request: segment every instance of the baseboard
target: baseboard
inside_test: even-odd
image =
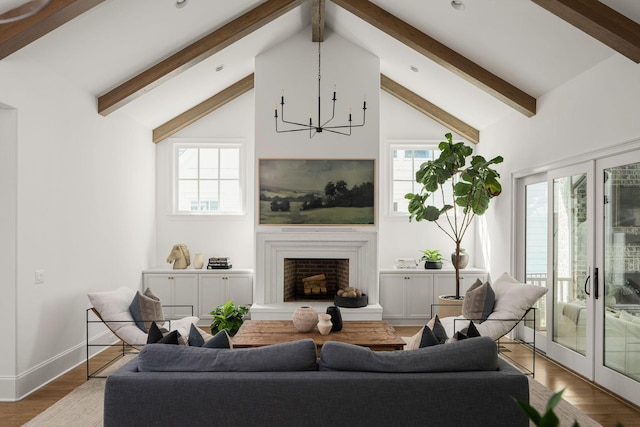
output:
[[[0,377],[0,401],[7,402],[19,401],[49,383],[81,364],[84,364],[87,356],[85,343],[83,342],[66,351],[55,356],[45,361],[17,376],[13,377],[8,376]],[[116,337],[109,331],[104,331],[91,338],[89,343],[96,344],[110,342],[117,342]],[[90,357],[102,351],[95,347],[90,347]]]

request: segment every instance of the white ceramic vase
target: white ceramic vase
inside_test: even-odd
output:
[[[295,327],[298,332],[309,332],[314,329],[318,322],[318,313],[312,307],[308,306],[300,306],[294,311],[293,316],[293,322]]]
[[[202,254],[200,253],[196,253],[194,257],[194,268],[197,269],[202,269],[204,265],[204,259]]]
[[[319,314],[318,316],[319,320],[317,326],[319,331],[321,335],[328,335],[330,332],[332,328],[331,315],[329,314]]]

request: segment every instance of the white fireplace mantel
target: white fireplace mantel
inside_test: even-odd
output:
[[[378,302],[379,291],[377,257],[377,233],[356,231],[344,232],[329,231],[325,232],[319,231],[301,232],[258,232],[256,238],[256,275],[254,285],[254,304],[251,309],[251,316],[255,319],[290,319],[293,312],[301,303],[285,303],[283,294],[284,284],[284,258],[336,258],[349,260],[349,286],[357,287],[368,295],[368,306],[356,309],[343,309],[343,317],[349,320],[377,320],[381,319],[382,309]],[[315,302],[308,304],[313,306],[319,311],[324,311],[331,302]]]

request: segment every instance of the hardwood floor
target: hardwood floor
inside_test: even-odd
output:
[[[574,405],[605,427],[615,427],[620,423],[625,427],[640,427],[640,408],[629,403],[601,389],[591,382],[584,379],[541,355],[537,355],[536,360],[535,379],[552,390],[566,389],[563,396],[568,402]],[[86,373],[85,364],[82,364],[18,402],[0,403],[0,425],[4,427],[18,427],[30,420],[86,381]],[[506,354],[523,365],[530,366],[531,351],[523,346],[519,345],[505,345]],[[92,359],[92,367],[110,359],[118,349],[110,349]],[[400,336],[409,336],[414,334],[420,329],[416,327],[395,327]]]

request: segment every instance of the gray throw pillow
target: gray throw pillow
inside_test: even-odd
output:
[[[228,349],[232,348],[231,340],[226,330],[222,330],[217,333],[211,338],[207,341],[203,343],[202,348],[209,348],[213,349],[218,348],[224,348]]]
[[[301,340],[253,348],[229,349],[213,349],[197,347],[183,346],[149,345],[142,348],[138,356],[138,370],[142,372],[261,372],[318,370],[317,363],[316,345],[311,338]]]
[[[148,332],[151,325],[152,321],[164,321],[164,315],[161,303],[159,299],[148,287],[142,295],[138,290],[135,296],[129,307],[130,312],[138,327],[144,332]]]
[[[479,337],[477,338],[454,342],[446,345],[437,345],[409,351],[373,351],[369,348],[340,342],[331,341],[324,343],[320,357],[320,370],[325,371],[389,372],[396,373],[437,372],[488,371],[497,370],[497,345],[490,337]]]
[[[493,311],[495,300],[495,293],[491,286],[488,282],[483,283],[477,279],[476,282],[466,291],[462,308],[462,313],[464,317],[471,320],[476,323],[483,323]]]

